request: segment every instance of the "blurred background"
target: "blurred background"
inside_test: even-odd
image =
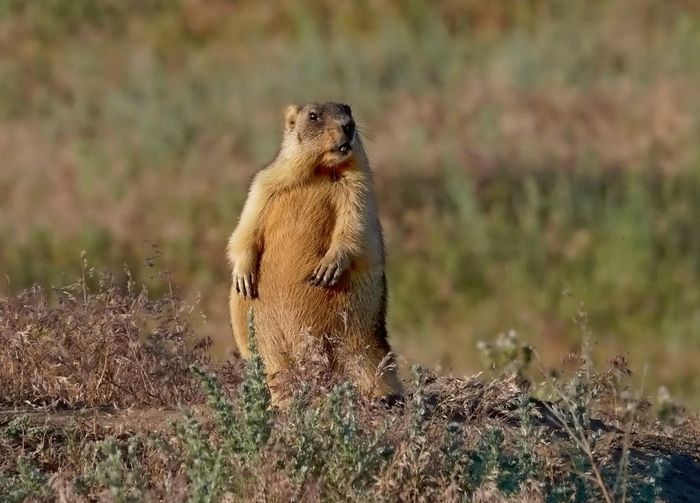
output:
[[[440,367],[445,372],[474,372],[484,368],[477,341],[491,341],[510,330],[535,348],[545,364],[556,368],[590,330],[596,357],[602,362],[624,354],[648,394],[663,384],[689,403],[700,405],[700,87],[700,3],[689,0],[589,0],[314,1],[272,3],[243,0],[1,0],[0,5],[0,255],[1,293],[8,295],[36,283],[60,287],[80,276],[82,249],[90,265],[121,273],[125,267],[155,295],[174,287],[185,298],[199,302],[201,335],[213,337],[216,357],[225,359],[231,346],[227,309],[229,272],[224,255],[225,242],[235,225],[253,173],[274,157],[280,139],[283,107],[288,103],[333,99],[349,103],[366,134],[365,144],[375,172],[381,214],[387,239],[391,338],[396,350],[409,361]]]

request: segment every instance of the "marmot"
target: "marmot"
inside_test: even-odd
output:
[[[247,314],[253,308],[257,342],[274,400],[279,402],[277,375],[292,366],[312,336],[314,346],[326,352],[334,370],[351,379],[363,394],[376,397],[392,396],[400,393],[401,387],[387,340],[386,319],[387,288],[384,269],[385,261],[383,237],[377,212],[371,171],[349,105],[329,102],[324,104],[290,105],[285,112],[284,133],[280,151],[275,160],[255,176],[237,226],[228,242],[227,255],[233,269],[230,299],[231,322],[237,347],[244,358],[249,358]]]

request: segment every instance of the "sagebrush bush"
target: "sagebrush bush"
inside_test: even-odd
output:
[[[2,495],[4,501],[19,503],[31,498],[40,498],[48,493],[46,486],[47,479],[46,475],[39,470],[28,461],[25,457],[20,455],[16,461],[16,471],[14,475],[7,475],[0,472],[0,495]]]
[[[94,476],[96,483],[106,488],[114,500],[119,503],[141,501],[144,496],[144,483],[137,452],[139,439],[136,435],[129,439],[127,449],[126,460],[125,460],[118,444],[112,437],[103,441],[100,446],[100,454],[103,458],[95,468]]]
[[[200,422],[190,415],[186,415],[183,422],[175,427],[175,431],[184,449],[184,461],[189,482],[189,500],[199,503],[217,501],[220,495],[232,482],[228,468],[228,462],[225,456],[223,448],[211,445],[208,434],[203,428]]]

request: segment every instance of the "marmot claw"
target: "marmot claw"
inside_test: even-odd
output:
[[[234,274],[233,282],[234,282],[236,292],[240,295],[247,299],[251,299],[257,296],[257,287],[255,275],[254,273],[249,273],[245,275]]]
[[[257,296],[257,279],[254,270],[255,261],[250,257],[243,256],[235,261],[233,275],[233,284],[235,289],[238,294],[247,299],[251,299]]]
[[[309,279],[310,283],[315,286],[330,287],[336,285],[340,278],[349,267],[349,261],[345,256],[337,257],[338,256],[332,258],[324,257],[319,264],[314,270]]]

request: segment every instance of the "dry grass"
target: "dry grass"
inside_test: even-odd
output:
[[[119,407],[162,407],[185,403],[194,403],[201,394],[195,381],[188,373],[188,366],[194,364],[203,365],[207,362],[205,341],[195,344],[188,320],[189,312],[176,299],[166,296],[156,300],[150,299],[146,290],[135,291],[132,283],[123,284],[106,274],[67,286],[48,295],[38,286],[22,293],[16,297],[0,300],[0,406],[67,408],[107,406]],[[98,289],[96,293],[91,292],[89,284]]]

